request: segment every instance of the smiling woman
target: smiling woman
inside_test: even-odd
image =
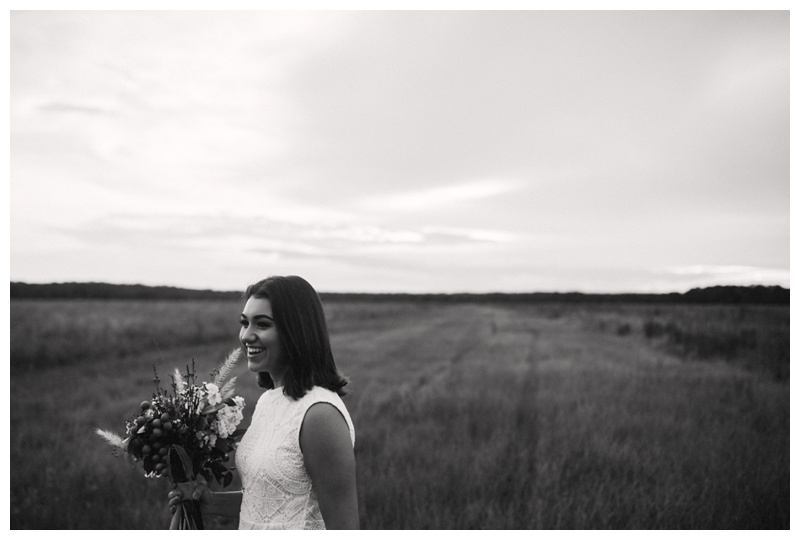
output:
[[[333,357],[323,307],[318,295],[308,282],[297,276],[274,276],[249,286],[244,294],[246,302],[241,318],[240,340],[248,350],[248,360],[251,371],[259,373],[259,385],[268,389],[286,385],[284,392],[297,400],[314,386],[320,386],[342,395],[347,380],[339,375]],[[279,370],[274,373],[267,369],[254,369],[253,361],[266,362],[266,358],[260,359],[262,353],[254,349],[251,356],[251,345],[266,349],[263,355],[271,354],[291,358],[284,372]],[[249,322],[248,315],[254,320]]]
[[[260,385],[268,388],[281,387],[288,367],[272,314],[271,302],[266,298],[251,297],[247,301],[240,319],[241,328],[240,335],[240,340],[246,348],[247,352],[248,368],[259,375]]]
[[[183,483],[169,494],[171,506],[175,506],[184,495],[200,500],[203,513],[239,517],[239,529],[355,529],[359,527],[354,451],[355,431],[350,415],[341,398],[347,380],[338,373],[331,350],[322,304],[316,292],[308,282],[297,276],[273,276],[248,287],[244,294],[245,302],[240,319],[240,340],[246,348],[249,369],[258,374],[258,384],[267,389],[258,400],[252,421],[237,450],[235,461],[244,487],[238,492],[211,492],[205,484]]]

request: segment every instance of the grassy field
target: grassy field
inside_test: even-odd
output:
[[[352,381],[345,401],[355,422],[361,526],[370,529],[689,528],[789,528],[789,307],[622,305],[435,305],[388,303],[331,303],[326,306],[337,364]],[[92,431],[97,427],[122,431],[123,422],[152,391],[153,364],[163,376],[195,358],[199,374],[209,373],[236,344],[238,301],[14,301],[11,305],[11,528],[158,529],[169,524],[165,481],[143,479],[141,470],[114,456]],[[260,391],[242,365],[238,388],[247,401],[246,423]],[[236,528],[235,520],[210,521],[211,528]]]

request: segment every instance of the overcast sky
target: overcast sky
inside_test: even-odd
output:
[[[666,292],[719,284],[789,284],[789,12],[536,12],[33,12],[11,14],[11,280],[33,282],[95,281],[235,290],[271,274],[299,274],[321,291],[452,292],[523,291]]]

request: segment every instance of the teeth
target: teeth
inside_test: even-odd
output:
[[[247,347],[247,350],[248,354],[257,354],[265,350],[264,348],[252,347]]]

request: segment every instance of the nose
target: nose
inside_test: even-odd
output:
[[[253,331],[250,331],[249,327],[242,327],[240,334],[240,341],[244,344],[252,341],[254,337]]]

